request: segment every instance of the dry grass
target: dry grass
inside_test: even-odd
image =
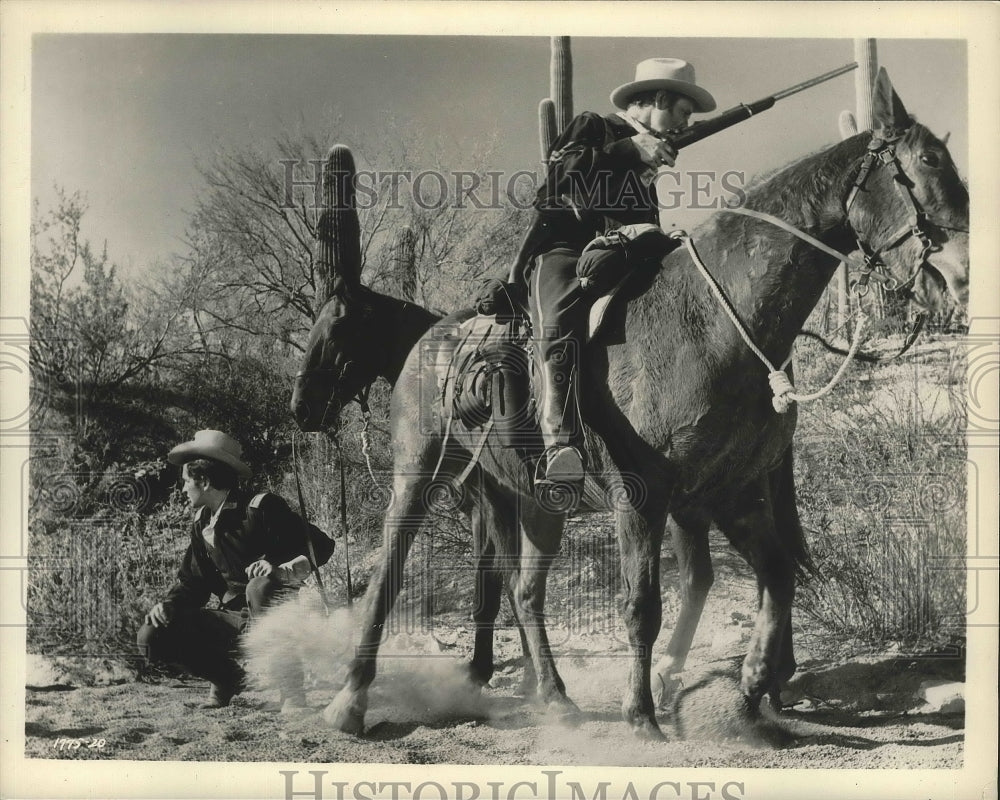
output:
[[[832,632],[877,644],[892,642],[919,649],[950,643],[965,636],[962,627],[965,612],[966,492],[967,472],[964,405],[960,400],[961,352],[958,341],[927,342],[914,356],[901,363],[856,367],[849,381],[828,398],[804,409],[800,416],[797,479],[801,511],[820,576],[802,591],[798,606]],[[837,360],[805,346],[797,359],[802,385],[819,383]]]

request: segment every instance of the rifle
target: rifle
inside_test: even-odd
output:
[[[857,68],[858,62],[852,62],[843,66],[748,104],[742,103],[712,118],[697,122],[684,129],[662,133],[657,132],[639,123],[650,134],[670,143],[674,149],[679,150],[735,125],[773,107],[777,101],[812,87]],[[507,279],[513,283],[521,279],[528,262],[535,254],[536,247],[541,244],[545,236],[541,215],[536,211]]]
[[[699,121],[686,128],[661,134],[649,130],[651,134],[669,142],[677,151],[773,107],[777,101],[807,89],[857,68],[858,62],[852,62],[841,67],[778,92],[772,95],[747,104],[742,103],[710,119]]]

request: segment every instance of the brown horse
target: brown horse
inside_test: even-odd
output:
[[[394,386],[414,346],[441,317],[416,304],[375,292],[355,281],[338,280],[330,298],[323,306],[310,332],[301,369],[296,376],[291,405],[293,415],[302,431],[319,431],[337,426],[343,406],[356,400],[363,403],[369,386],[380,376]],[[469,677],[476,684],[487,685],[494,671],[493,651],[494,629],[503,590],[502,566],[493,540],[503,521],[500,508],[478,491],[480,480],[470,479],[459,506],[470,518],[474,556],[478,565],[473,617],[476,628],[474,656],[470,665]],[[524,630],[519,630],[526,662],[521,684],[525,691],[533,688],[535,679]]]
[[[640,736],[661,737],[650,682],[652,649],[661,625],[659,561],[663,533],[669,530],[679,560],[682,606],[657,677],[664,683],[683,667],[712,579],[707,533],[713,522],[753,567],[758,581],[759,610],[740,679],[746,713],[753,713],[766,693],[776,693],[795,670],[790,621],[797,574],[810,564],[795,502],[791,448],[796,413],[776,413],[766,369],[741,338],[684,249],[667,254],[646,293],[629,300],[624,344],[590,343],[580,375],[590,468],[615,491],[624,598],[622,610],[632,653],[621,713]],[[908,116],[883,72],[876,86],[876,134],[864,133],[790,165],[747,188],[744,208],[776,216],[823,244],[818,247],[767,220],[720,212],[695,233],[696,245],[758,347],[774,365],[783,362],[838,264],[828,250],[860,250],[882,265],[895,285],[908,290],[921,270],[932,270],[961,304],[966,301],[968,278],[968,194],[943,143]],[[443,319],[418,341],[398,375],[391,410],[394,457],[393,503],[384,523],[385,554],[369,585],[360,643],[345,686],[326,710],[326,719],[344,731],[361,732],[384,622],[399,592],[406,555],[425,518],[434,481],[461,476],[481,442],[481,433],[442,420],[438,364],[447,363],[458,344],[457,326],[471,312]],[[479,508],[478,524],[497,575],[502,564],[527,641],[541,699],[562,712],[575,709],[556,670],[543,623],[547,569],[560,545],[566,515],[533,500],[518,453],[487,441],[458,501]],[[359,390],[362,370],[349,368],[365,357],[356,329],[347,326],[356,309],[340,303],[331,330],[315,337],[322,349],[297,385],[293,406],[304,428],[326,413],[314,399],[303,412],[301,404],[315,375],[336,407]],[[477,650],[491,631],[490,608],[477,619]]]

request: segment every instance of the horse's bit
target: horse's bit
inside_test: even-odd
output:
[[[342,406],[353,401],[357,402],[366,418],[371,415],[368,400],[370,393],[372,382],[368,382],[355,392],[345,395],[335,390],[331,392],[326,402],[320,422],[320,426],[325,425],[329,413],[335,402]],[[348,360],[340,369],[330,368],[318,368],[298,371],[293,378],[297,382],[312,375],[321,374],[335,374],[334,386],[339,386],[344,382],[349,373],[357,370],[354,360]]]

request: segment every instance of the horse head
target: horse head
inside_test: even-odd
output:
[[[911,290],[924,270],[931,285],[943,283],[956,301],[964,306],[968,298],[968,271],[969,195],[944,142],[908,115],[883,68],[876,79],[873,109],[874,130],[867,150],[861,161],[846,203],[849,221],[862,249],[874,265],[884,265],[890,274],[885,287],[891,290]]]
[[[336,291],[324,305],[310,331],[300,370],[296,375],[290,407],[299,428],[304,431],[317,431],[336,426],[341,411],[346,404],[362,396],[379,375],[380,367],[385,363],[384,338],[380,334],[371,305],[364,296],[368,290],[362,290],[362,296],[357,292]]]
[[[394,384],[411,349],[440,317],[415,303],[378,293],[359,283],[348,288],[342,282],[322,308],[309,334],[300,370],[296,375],[290,407],[300,429],[306,432],[335,428],[345,405],[354,400],[364,403],[368,389],[377,378],[381,377]]]

